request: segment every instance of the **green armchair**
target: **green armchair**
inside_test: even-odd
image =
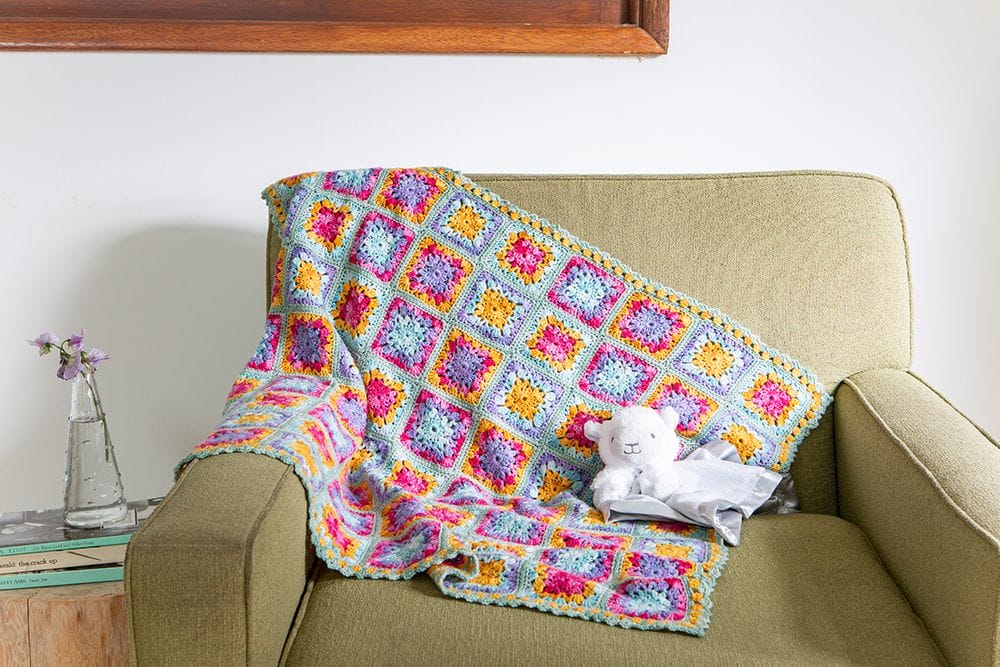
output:
[[[700,176],[472,176],[476,181],[605,249],[645,275],[715,305],[815,371],[836,397],[819,426],[803,444],[792,471],[803,510],[800,514],[756,517],[748,521],[713,596],[713,622],[704,638],[665,632],[627,630],[528,610],[476,605],[444,597],[425,575],[406,581],[355,580],[327,570],[315,559],[307,537],[305,491],[288,465],[262,456],[231,453],[192,463],[129,546],[125,578],[132,657],[137,664],[613,664],[775,664],[998,664],[1000,655],[1000,446],[911,372],[911,304],[903,221],[895,194],[885,182],[864,175],[804,172]]]

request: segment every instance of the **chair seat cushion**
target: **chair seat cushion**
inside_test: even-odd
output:
[[[941,663],[939,652],[908,603],[881,564],[861,529],[843,519],[825,515],[758,516],[745,523],[742,545],[730,550],[730,561],[716,588],[712,624],[703,639],[672,632],[628,630],[528,609],[480,605],[444,597],[427,576],[420,575],[409,581],[356,580],[323,569],[315,575],[286,650],[289,664],[585,664],[730,663],[837,664],[884,663],[916,665]]]

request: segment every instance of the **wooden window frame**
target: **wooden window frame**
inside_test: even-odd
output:
[[[657,55],[667,52],[670,0],[324,0],[284,0],[280,9],[260,0],[143,0],[110,2],[106,0],[6,0],[0,4],[0,50],[124,50],[260,52],[479,53]]]

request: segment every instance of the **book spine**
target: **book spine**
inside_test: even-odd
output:
[[[121,565],[112,567],[90,568],[50,572],[19,574],[0,575],[0,590],[56,586],[76,584],[115,581],[122,581],[124,569]]]
[[[132,533],[123,534],[101,537],[59,541],[51,542],[0,547],[0,557],[56,551],[74,550],[93,547],[123,544],[130,540]]]
[[[116,545],[94,547],[77,550],[64,550],[23,555],[0,557],[0,575],[8,574],[37,572],[50,570],[104,565],[114,563],[123,563],[127,544]]]

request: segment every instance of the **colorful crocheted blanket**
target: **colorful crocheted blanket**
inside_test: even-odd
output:
[[[813,375],[721,313],[640,276],[604,253],[448,169],[376,169],[300,174],[266,189],[273,233],[281,240],[263,340],[229,394],[222,423],[185,461],[226,452],[257,452],[292,465],[307,490],[312,541],[320,558],[344,575],[397,579],[427,572],[446,595],[482,603],[528,607],[627,627],[671,629],[702,635],[710,622],[710,595],[728,554],[709,529],[670,522],[607,524],[590,504],[589,482],[602,463],[582,430],[587,420],[608,418],[617,405],[675,406],[687,452],[716,437],[733,443],[746,463],[787,473],[798,445],[830,401]]]

